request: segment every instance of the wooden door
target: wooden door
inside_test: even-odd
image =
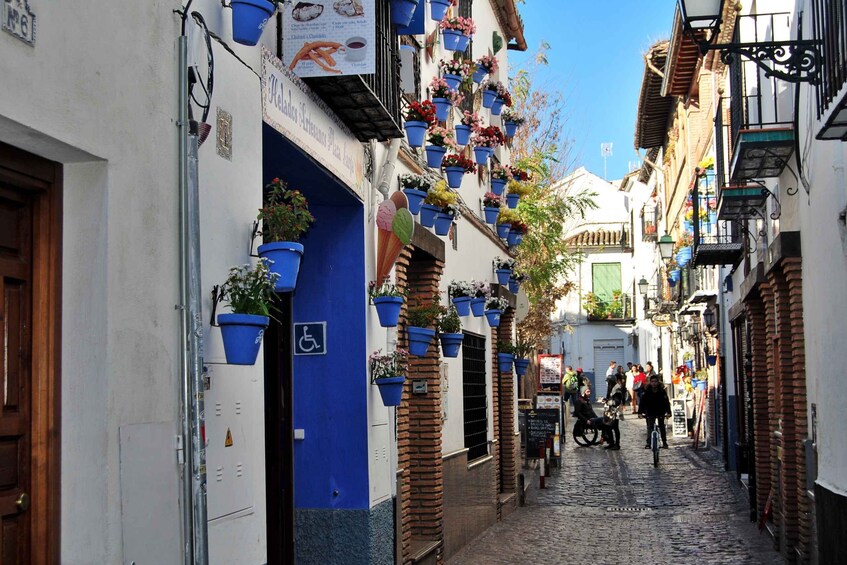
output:
[[[57,164],[0,144],[0,565],[59,562],[59,343],[61,260],[60,186],[61,170]]]

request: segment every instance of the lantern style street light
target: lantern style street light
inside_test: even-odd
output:
[[[658,244],[662,260],[666,262],[672,258],[673,254],[674,240],[669,234],[666,233],[659,239]]]
[[[640,294],[646,297],[646,296],[648,292],[649,284],[647,280],[643,277],[638,281],[637,285],[639,290]]]
[[[823,58],[821,40],[804,40],[799,33],[797,40],[775,41],[760,41],[749,43],[716,43],[720,34],[725,0],[679,0],[679,7],[683,27],[682,31],[694,41],[703,55],[712,50],[720,51],[722,63],[730,64],[735,54],[755,63],[765,71],[766,76],[775,76],[791,83],[806,82],[817,85],[820,80],[820,71]],[[802,29],[800,23],[798,17],[798,29]],[[738,2],[735,10],[740,10]]]

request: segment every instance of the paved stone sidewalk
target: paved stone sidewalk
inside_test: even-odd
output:
[[[563,452],[563,466],[547,479],[547,489],[529,492],[527,504],[493,527],[448,561],[448,565],[537,564],[711,564],[779,564],[783,562],[766,534],[759,534],[755,524],[748,522],[748,503],[713,452],[692,452],[689,440],[669,438],[670,449],[662,450],[659,468],[652,467],[652,451],[644,449],[646,427],[643,420],[629,414],[621,424],[622,448],[619,452],[600,447],[577,448],[568,431]]]

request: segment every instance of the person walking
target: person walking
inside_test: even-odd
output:
[[[563,404],[566,406],[569,400],[571,404],[571,414],[573,417],[574,414],[576,398],[578,394],[579,386],[579,380],[577,374],[569,364],[565,368],[565,372],[562,378]]]
[[[630,365],[629,369],[626,373],[626,380],[625,385],[628,395],[631,414],[637,414],[637,401],[634,389],[634,377],[636,373],[636,369],[632,363],[627,363]]]
[[[612,390],[606,403],[604,411],[603,424],[607,432],[606,436],[609,442],[607,449],[614,450],[620,450],[619,410],[623,403],[626,395],[625,382],[622,372],[616,376],[616,383]]]
[[[616,361],[612,360],[608,369],[607,370],[605,375],[607,387],[605,398],[607,399],[610,397],[612,388],[615,386],[616,381],[617,369],[617,365]]]
[[[633,385],[638,405],[640,406],[642,397],[644,393],[645,389],[647,385],[647,379],[645,374],[641,365],[635,365],[635,373],[633,381]]]
[[[645,448],[650,449],[650,437],[654,423],[658,420],[659,430],[662,442],[662,448],[668,448],[665,425],[665,418],[670,417],[671,413],[670,401],[667,392],[664,387],[660,385],[658,375],[653,375],[650,379],[649,386],[647,386],[639,403],[639,416],[646,417],[647,427],[647,435]]]

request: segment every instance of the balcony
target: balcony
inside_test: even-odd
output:
[[[824,121],[824,125],[817,135],[817,139],[847,141],[847,27],[844,19],[847,14],[847,0],[813,0],[812,5],[814,37],[822,40],[822,50],[821,81],[816,90],[817,112],[818,119]]]
[[[653,203],[644,204],[641,214],[642,230],[642,240],[645,242],[657,242],[657,205]]]
[[[592,293],[587,293],[583,301],[586,312],[587,318],[589,322],[621,322],[634,320],[634,306],[632,294],[615,293],[612,298],[608,300],[600,298]]]
[[[694,235],[693,239],[692,262],[694,266],[717,265],[734,265],[741,259],[743,251],[742,242],[740,235],[730,222],[719,223],[716,219],[720,216],[712,211],[715,195],[715,174],[708,173],[694,183],[693,200]],[[733,200],[733,194],[734,188],[725,187],[722,193],[721,205],[728,206]],[[707,205],[707,212],[703,218],[700,208]],[[725,210],[723,216],[734,216]],[[752,205],[748,200],[745,205]]]
[[[390,2],[376,2],[375,6],[376,12],[376,32],[375,41],[376,73],[369,75],[350,75],[334,77],[312,77],[303,79],[312,89],[338,116],[360,141],[375,139],[379,141],[402,137],[400,110],[400,68],[399,43],[390,21]]]

